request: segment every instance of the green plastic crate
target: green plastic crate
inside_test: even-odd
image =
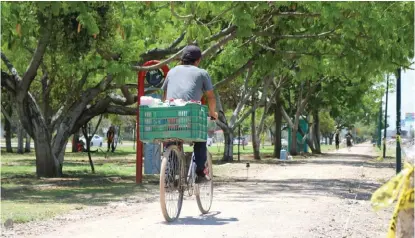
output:
[[[207,119],[208,115],[206,106],[197,104],[188,104],[184,106],[157,107],[140,106],[140,122],[139,126],[140,136],[140,140],[144,142],[151,142],[155,140],[180,139],[186,142],[205,142],[207,139]]]

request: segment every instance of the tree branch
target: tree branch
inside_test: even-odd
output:
[[[179,15],[178,13],[174,11],[174,6],[173,2],[170,2],[170,7],[172,15],[180,19],[186,20],[190,20],[190,19],[194,18],[194,15],[192,14],[184,16]]]
[[[5,55],[5,53],[4,55],[2,51],[1,53],[1,58],[2,60],[6,65],[12,75],[16,81],[20,81],[21,79],[16,69],[10,61]]]
[[[107,89],[119,89],[123,87],[129,88],[133,88],[137,89],[138,85],[137,83],[128,83],[126,84],[120,85],[116,85],[112,84],[107,87]]]
[[[237,77],[247,69],[253,66],[254,62],[254,57],[248,60],[244,65],[229,76],[227,78],[220,81],[215,84],[214,83],[214,88],[217,88],[222,86],[233,80]]]
[[[126,104],[131,104],[135,102],[134,97],[129,91],[128,87],[126,86],[122,86],[121,89],[121,91],[126,99],[126,103],[125,101]]]
[[[169,58],[154,65],[150,66],[132,66],[133,70],[140,71],[147,71],[157,69],[173,61],[174,60],[178,59],[182,52],[183,52],[184,48]],[[203,52],[202,53],[202,57],[205,57],[217,49],[221,46],[225,44],[229,41],[235,38],[236,36],[235,32],[232,32],[232,33],[228,35],[215,44],[211,46]]]
[[[10,92],[14,94],[16,94],[16,80],[14,80],[12,76],[3,71],[1,71],[1,86],[5,88]]]
[[[233,127],[238,115],[245,105],[246,102],[249,97],[250,97],[251,93],[254,89],[255,88],[250,88],[252,89],[248,90],[248,84],[249,80],[252,75],[253,72],[252,67],[249,67],[248,70],[246,77],[245,77],[243,90],[240,101],[238,102],[237,106],[232,115],[230,119],[230,126]]]
[[[277,50],[268,46],[265,45],[256,41],[254,41],[254,43],[266,50],[276,53],[284,54],[295,55],[304,55],[319,56],[328,55],[339,56],[334,54],[321,53],[315,52],[317,53],[309,52],[305,52],[289,51],[285,51]]]
[[[204,42],[209,42],[211,41],[220,39],[222,37],[232,33],[236,31],[237,30],[237,26],[233,25],[230,26],[213,35],[205,39]]]
[[[317,38],[326,36],[334,32],[335,30],[334,28],[333,30],[317,34],[311,34],[293,35],[282,35],[276,36],[276,38],[281,39],[293,39],[310,38]]]
[[[176,48],[179,43],[182,42],[187,32],[188,31],[183,31],[178,38],[173,41],[167,48],[161,49],[155,48],[148,51],[140,55],[140,57],[143,61],[154,60],[159,60],[163,58],[167,55],[172,54],[184,48],[184,46],[177,48]]]
[[[272,77],[269,76],[265,78],[263,82],[263,92],[259,101],[256,101],[253,105],[250,110],[249,110],[241,117],[235,122],[234,127],[238,126],[241,123],[255,110],[259,107],[257,106],[261,106],[265,105],[268,89],[270,85]],[[255,89],[256,91],[258,86],[256,87],[255,87],[250,91],[250,95]],[[264,113],[266,113],[266,109],[264,109]]]
[[[130,115],[132,116],[136,115],[137,111],[137,108],[129,107],[115,105],[111,105],[106,108],[106,112],[111,114],[124,115]]]
[[[102,120],[103,114],[101,114],[96,126],[91,136],[95,135]]]
[[[22,80],[20,84],[22,92],[20,93],[25,94],[28,92],[30,85],[36,76],[37,75],[37,71],[42,61],[43,56],[46,51],[46,48],[49,42],[51,31],[50,32],[51,21],[48,21],[46,25],[41,31],[42,32],[36,49],[32,57],[31,61],[27,70],[23,76]]]
[[[218,18],[224,15],[228,12],[234,8],[235,8],[238,3],[233,2],[230,7],[226,9],[217,15],[208,23],[206,24],[208,25],[213,24],[217,18]]]
[[[292,121],[290,117],[289,117],[282,104],[280,104],[280,110],[284,119],[285,119],[290,128],[293,128],[294,126]]]
[[[236,37],[236,32],[233,32],[223,38],[219,41],[202,52],[202,57],[205,57],[211,53],[217,50],[221,46],[232,40]]]
[[[175,60],[176,60],[180,59],[180,55],[181,55],[184,49],[183,47],[182,49],[177,52],[173,55],[167,59],[163,61],[162,61],[157,64],[150,66],[132,66],[132,69],[138,71],[148,71],[156,69],[158,69],[163,66],[170,63],[171,62]]]
[[[12,116],[8,114],[3,105],[2,103],[1,106],[1,111],[6,119],[10,122],[12,122],[13,121],[11,117]]]
[[[293,12],[279,12],[274,15],[279,16],[287,16],[304,17],[319,17],[322,15],[319,13],[309,13]]]

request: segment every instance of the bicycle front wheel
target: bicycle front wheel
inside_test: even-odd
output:
[[[212,156],[208,151],[207,154],[207,160],[205,166],[206,169],[208,170],[206,174],[209,178],[210,179],[208,182],[201,184],[195,184],[195,191],[197,204],[201,213],[204,214],[208,213],[211,207],[213,198],[213,181]]]
[[[179,217],[181,210],[183,202],[184,187],[183,186],[185,178],[185,164],[184,157],[182,153],[176,145],[172,145],[167,148],[162,158],[162,161],[160,175],[160,202],[162,213],[166,221],[170,222],[175,220]]]

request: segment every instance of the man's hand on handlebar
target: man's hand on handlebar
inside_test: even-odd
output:
[[[209,115],[212,120],[217,120],[218,118],[218,113],[216,112],[209,112]]]

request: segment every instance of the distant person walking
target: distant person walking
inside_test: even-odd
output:
[[[353,137],[350,132],[349,130],[348,133],[346,135],[346,141],[349,152],[350,151],[352,146],[352,141]]]
[[[339,150],[340,138],[340,133],[338,129],[337,129],[335,133],[335,141],[336,151]]]
[[[110,126],[110,127],[107,132],[107,144],[108,142],[107,152],[109,152],[111,146],[111,152],[113,153],[115,149],[115,144],[114,146],[115,139],[114,141],[115,137],[115,131],[114,126]]]

